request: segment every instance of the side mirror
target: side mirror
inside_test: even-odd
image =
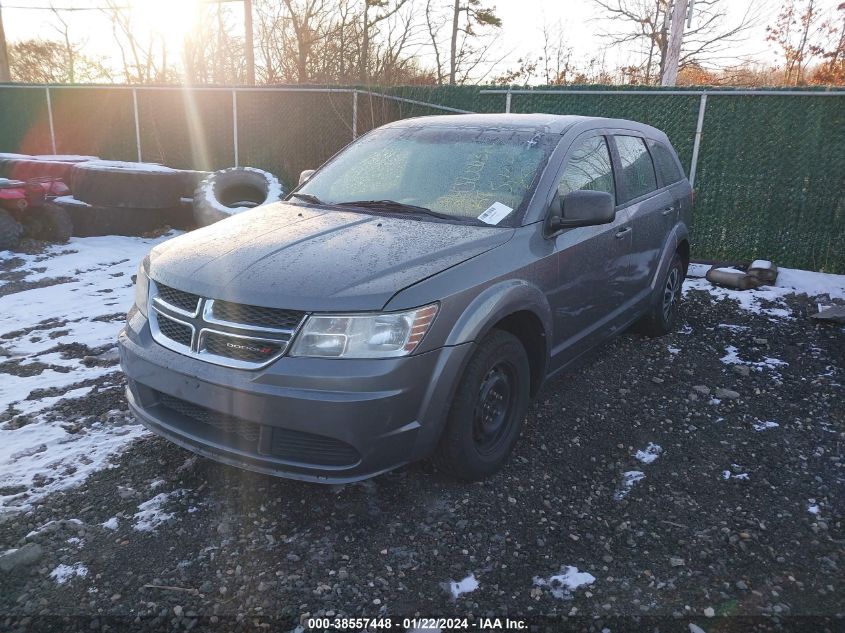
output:
[[[308,170],[303,170],[299,177],[298,185],[302,185],[312,176],[315,171],[313,168]]]
[[[563,198],[556,196],[552,203],[548,224],[548,230],[553,233],[564,228],[599,225],[612,222],[615,218],[615,208],[613,196],[606,192],[586,190],[577,190],[566,194]]]

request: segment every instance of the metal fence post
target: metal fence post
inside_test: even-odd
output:
[[[133,87],[132,90],[133,107],[134,121],[135,135],[137,159],[138,163],[142,161],[140,126],[138,104],[137,93],[137,89]]]
[[[232,89],[232,105],[233,127],[233,138],[234,160],[234,166],[239,168],[239,153],[238,130],[237,92],[238,90]]]
[[[511,110],[511,104],[512,94],[510,88],[509,88],[506,94],[505,112],[510,114]]]
[[[49,86],[45,86],[48,115],[49,126],[52,150],[53,155],[57,154],[57,148],[54,124],[53,112],[52,108],[51,95]]]
[[[690,186],[694,188],[695,184],[697,166],[703,127],[704,118],[707,100],[707,94],[705,91],[700,98],[699,109],[691,161],[689,173]]]
[[[352,138],[354,141],[357,137],[357,129],[358,107],[358,93],[357,89],[353,90],[352,119]]]

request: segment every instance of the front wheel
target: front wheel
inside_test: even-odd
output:
[[[499,330],[494,330],[479,343],[465,370],[450,408],[445,429],[435,456],[435,463],[440,469],[461,480],[472,481],[484,478],[498,471],[506,461],[519,435],[529,402],[530,370],[527,354],[521,342],[512,334]]]
[[[677,323],[679,303],[681,299],[684,276],[684,265],[679,255],[675,254],[661,283],[657,288],[648,312],[643,318],[640,325],[644,333],[649,336],[660,336],[673,332]]]

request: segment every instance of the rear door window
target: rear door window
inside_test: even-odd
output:
[[[667,186],[683,179],[684,175],[677,163],[673,152],[663,144],[655,141],[651,141],[650,146],[651,152],[657,172],[660,176],[662,185]]]
[[[622,203],[645,195],[656,190],[657,186],[654,166],[650,155],[643,139],[639,137],[618,135],[614,137],[619,156],[623,189],[621,193]]]

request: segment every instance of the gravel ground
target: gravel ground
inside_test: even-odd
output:
[[[24,511],[0,513],[0,551],[19,548],[11,564],[0,557],[0,630],[287,630],[306,625],[309,617],[404,617],[471,617],[471,631],[486,617],[522,618],[537,628],[607,631],[845,630],[843,499],[845,488],[845,328],[808,319],[818,308],[806,295],[785,298],[792,318],[774,318],[692,288],[687,293],[680,331],[658,340],[627,333],[602,348],[583,366],[549,382],[531,408],[522,437],[507,468],[491,480],[471,485],[453,483],[424,464],[415,464],[361,484],[323,487],[251,474],[199,458],[152,435],[145,435],[78,487],[48,495]],[[93,379],[96,386],[85,398],[60,401],[47,413],[70,424],[132,425],[124,404],[119,373]],[[7,361],[0,374],[20,371]]]

